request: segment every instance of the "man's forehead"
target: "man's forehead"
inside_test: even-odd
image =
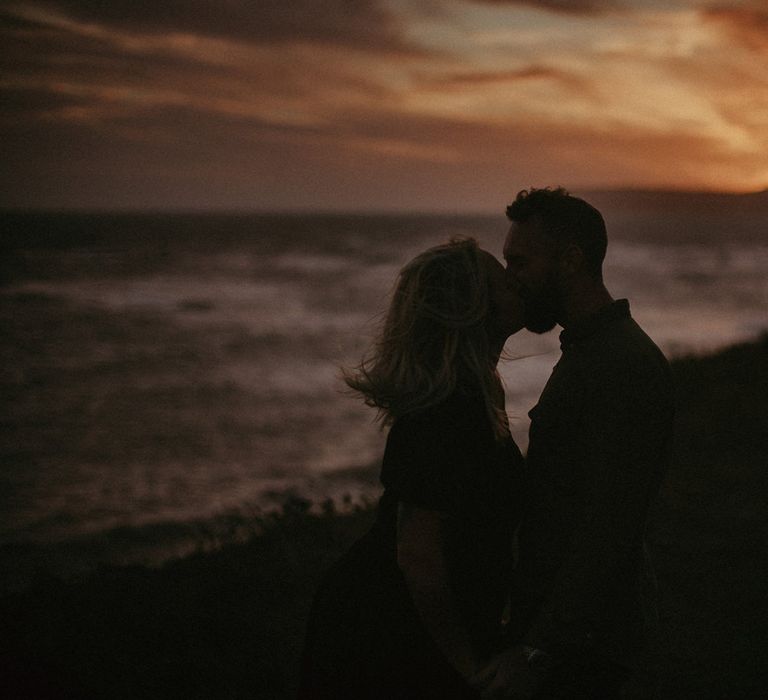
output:
[[[544,242],[542,233],[538,222],[530,220],[525,222],[512,222],[509,229],[505,242],[504,249],[505,254],[513,252],[520,252],[536,250],[540,248]]]

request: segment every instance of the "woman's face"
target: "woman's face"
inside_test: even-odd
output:
[[[501,263],[492,255],[485,251],[481,251],[488,274],[490,303],[488,323],[493,340],[504,341],[511,335],[522,329],[524,325],[524,310],[520,295],[512,287]]]

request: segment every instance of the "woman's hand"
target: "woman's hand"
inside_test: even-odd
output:
[[[509,699],[514,700],[528,700],[534,696],[537,688],[537,680],[535,675],[529,667],[523,647],[518,645],[510,648],[496,655],[471,678],[469,682],[480,694],[483,700]]]

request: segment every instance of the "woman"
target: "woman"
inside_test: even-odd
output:
[[[316,596],[309,625],[300,698],[469,698],[477,695],[469,682],[493,653],[500,636],[512,565],[513,533],[518,521],[522,456],[509,434],[502,387],[495,367],[506,339],[524,325],[518,296],[507,287],[503,266],[473,240],[462,240],[435,247],[418,256],[402,269],[380,339],[371,357],[345,379],[390,426],[380,477],[384,487],[375,525],[328,573]]]

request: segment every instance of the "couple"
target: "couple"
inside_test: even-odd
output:
[[[346,381],[391,424],[380,477],[384,487],[375,525],[327,574],[316,596],[308,628],[300,698],[619,698],[655,615],[654,582],[644,546],[645,519],[665,468],[672,427],[673,405],[669,367],[663,355],[631,317],[627,300],[614,301],[601,280],[607,237],[602,216],[593,206],[559,188],[523,190],[506,210],[511,223],[503,251],[507,269],[470,240],[452,242],[423,252],[403,268],[375,353]],[[524,328],[541,334],[561,324],[561,356],[531,416],[529,449],[525,461],[510,435],[496,365],[507,337]]]

